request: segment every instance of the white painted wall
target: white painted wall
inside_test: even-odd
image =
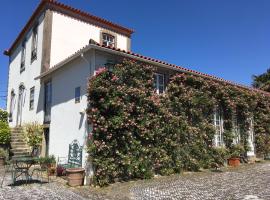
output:
[[[31,63],[31,56],[32,34],[32,30],[28,32],[25,38],[26,40],[26,49],[25,66],[25,70],[20,74],[21,56],[21,42],[18,46],[14,51],[10,57],[9,76],[8,85],[8,89],[7,110],[9,113],[10,109],[10,95],[13,88],[15,95],[15,99],[13,115],[13,121],[9,123],[12,128],[16,125],[16,121],[18,104],[18,93],[20,84],[23,83],[25,87],[25,91],[24,100],[22,111],[22,122],[37,121],[41,123],[43,122],[43,113],[42,109],[43,107],[43,103],[37,100],[43,100],[43,93],[40,94],[40,84],[39,80],[33,80],[40,74],[41,70],[42,43],[43,37],[43,24],[44,14],[38,20],[39,23],[38,28],[38,34],[37,59]],[[29,104],[30,90],[34,86],[35,90],[34,109],[29,111]]]
[[[90,39],[92,39],[99,43],[100,41],[100,34],[103,29],[97,26],[90,24],[84,22],[74,18],[55,12],[53,12],[52,34],[51,49],[51,60],[50,65],[51,67],[63,60],[74,53],[81,48],[88,44]],[[113,32],[117,38],[117,47],[123,50],[127,50],[127,46],[129,38],[123,35],[118,34]]]
[[[87,123],[87,117],[86,113],[81,114],[80,112],[87,108],[87,85],[88,79],[90,75],[90,65],[80,57],[67,64],[61,69],[54,73],[51,78],[52,80],[52,102],[51,117],[49,147],[49,154],[53,154],[57,157],[68,157],[69,144],[75,139],[77,139],[81,145],[84,145],[83,156],[83,167],[86,160],[86,155],[85,150],[88,133],[90,132],[90,128]],[[81,99],[80,103],[75,103],[75,88],[81,86]],[[86,56],[87,60],[92,60],[93,53],[88,53]]]

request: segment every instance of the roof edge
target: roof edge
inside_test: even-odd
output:
[[[41,74],[37,77],[34,79],[39,79],[44,77],[50,74],[77,57],[82,53],[86,52],[90,49],[94,49],[101,50],[113,53],[116,53],[121,56],[126,57],[152,64],[167,68],[173,70],[194,75],[224,83],[240,88],[251,91],[260,93],[261,94],[268,96],[270,96],[270,93],[256,88],[254,88],[240,84],[230,81],[211,75],[192,70],[176,65],[168,63],[163,61],[148,57],[128,51],[122,50],[118,48],[118,49],[105,46],[98,43],[94,44],[90,43],[77,51],[51,68],[47,71]]]
[[[3,54],[7,56],[10,56],[12,51],[16,46],[17,44],[31,27],[37,17],[46,9],[51,9],[57,11],[57,10],[66,11],[64,14],[70,16],[71,16],[72,13],[74,18],[80,18],[78,17],[74,17],[75,14],[82,18],[86,18],[93,21],[100,23],[100,25],[106,25],[115,31],[121,33],[125,35],[124,33],[130,37],[131,34],[134,33],[134,30],[125,27],[112,22],[107,20],[93,15],[89,13],[72,7],[56,1],[57,0],[41,0],[41,1],[37,7],[34,11],[30,18],[8,50],[4,50]]]

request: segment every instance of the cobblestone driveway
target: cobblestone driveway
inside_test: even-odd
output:
[[[184,176],[176,176],[160,180],[156,180],[151,182],[136,186],[131,189],[132,194],[132,199],[141,200],[149,200],[153,199],[157,200],[166,199],[176,199],[213,200],[229,200],[234,199],[253,200],[257,200],[261,199],[270,200],[270,162],[262,164],[255,164],[230,171],[219,173],[201,173]]]
[[[72,189],[60,183],[54,181],[48,184],[31,184],[12,187],[8,186],[10,180],[5,181],[4,187],[0,189],[0,200],[4,199],[17,200],[25,200],[30,199],[34,200],[39,199],[45,200],[49,199],[66,200],[72,199],[77,200],[87,199],[98,200],[110,200],[114,199],[119,200],[129,199],[140,200],[159,200],[164,199],[168,200],[179,199],[192,199],[199,200],[216,199],[229,200],[233,199],[250,200],[270,200],[270,162],[269,162],[259,164],[247,165],[234,170],[230,170],[221,173],[215,172],[190,173],[182,175],[178,175],[167,177],[163,177],[150,180],[124,183],[118,183],[108,187],[100,189],[85,187]]]

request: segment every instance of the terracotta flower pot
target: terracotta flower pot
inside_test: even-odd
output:
[[[229,158],[228,161],[229,166],[231,166],[236,167],[240,165],[240,158],[239,157],[235,157],[233,158]]]
[[[68,168],[70,169],[66,169],[66,172],[68,180],[68,185],[72,186],[73,187],[78,186],[82,186],[83,184],[85,172],[85,169],[81,168]]]

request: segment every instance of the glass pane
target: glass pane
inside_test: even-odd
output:
[[[158,75],[159,79],[159,84],[163,85],[164,83],[164,76],[162,75]]]
[[[164,86],[163,85],[159,85],[159,93],[163,93],[164,91]]]

